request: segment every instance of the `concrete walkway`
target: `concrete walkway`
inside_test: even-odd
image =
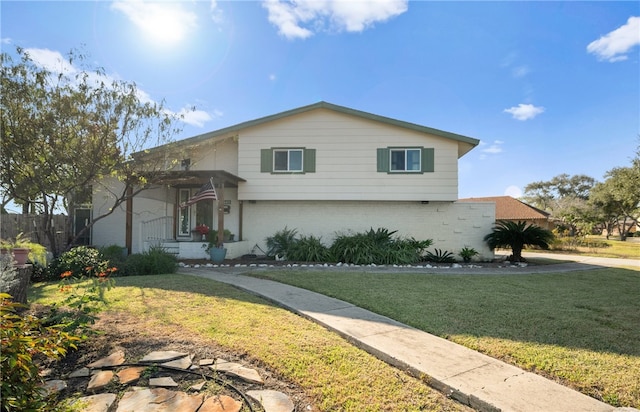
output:
[[[352,343],[388,363],[419,377],[427,376],[431,386],[459,401],[481,411],[563,412],[572,411],[614,411],[616,408],[540,376],[523,370],[457,344],[355,306],[349,303],[306,290],[272,281],[243,276],[251,268],[179,268],[180,273],[203,277],[233,285],[250,293],[258,295],[322,325],[336,332]],[[583,264],[545,265],[547,273],[561,268],[565,271],[588,268]],[[589,268],[601,265],[603,261],[589,262]],[[632,408],[617,408],[628,411],[636,410]],[[639,262],[624,260],[632,265]],[[541,273],[540,269],[528,273]]]

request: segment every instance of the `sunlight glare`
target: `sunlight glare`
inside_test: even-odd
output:
[[[188,30],[197,26],[197,17],[194,13],[187,11],[182,8],[180,3],[165,3],[138,1],[122,1],[113,3],[113,8],[123,12],[134,24],[144,32],[149,39],[162,45],[173,45],[183,40],[186,36]]]

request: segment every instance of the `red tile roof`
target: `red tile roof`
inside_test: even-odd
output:
[[[495,197],[483,197],[459,199],[460,202],[496,202],[496,220],[547,220],[550,214],[527,204],[509,196],[497,196]]]

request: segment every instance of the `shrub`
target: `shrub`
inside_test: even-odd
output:
[[[328,248],[320,241],[322,240],[311,235],[309,236],[303,236],[295,240],[291,243],[285,253],[289,260],[312,262],[325,262],[330,260],[330,254]]]
[[[346,263],[359,264],[411,264],[420,261],[423,250],[432,244],[432,240],[421,240],[392,238],[396,231],[390,231],[384,228],[379,228],[374,231],[372,227],[368,232],[337,236],[330,248],[330,252],[336,260]]]
[[[121,246],[115,244],[99,248],[99,251],[103,258],[109,262],[109,266],[115,266],[119,267],[125,262],[127,257],[126,253],[126,249]]]
[[[459,251],[458,255],[462,258],[464,262],[470,262],[473,257],[479,254],[480,253],[473,248],[465,246]]]
[[[53,281],[58,279],[59,277],[51,273],[49,266],[44,265],[34,262],[32,266],[31,282],[33,283],[38,282]]]
[[[426,255],[426,259],[431,262],[438,263],[453,263],[456,261],[454,257],[453,253],[443,250],[438,249],[434,249],[435,253],[428,251]]]
[[[177,269],[177,259],[174,255],[167,252],[162,247],[152,247],[150,250],[141,254],[134,254],[129,256],[124,263],[124,269],[118,273],[120,274],[129,276],[134,275],[150,275],[174,273]]]
[[[64,273],[71,272],[73,276],[78,277],[86,276],[90,277],[103,272],[107,270],[109,266],[108,260],[104,259],[98,250],[85,246],[78,246],[62,254],[51,263],[50,267],[51,277],[58,278]]]
[[[39,373],[38,361],[42,358],[57,359],[64,357],[69,348],[76,348],[76,343],[80,341],[79,337],[64,331],[58,326],[44,326],[40,319],[30,315],[20,316],[17,311],[23,306],[10,301],[10,296],[6,294],[0,294],[0,314],[1,318],[0,339],[2,343],[2,354],[0,358],[1,384],[1,411],[43,411],[51,403],[47,401],[47,394],[40,388],[43,381]]]
[[[267,249],[266,253],[268,257],[274,257],[277,255],[287,257],[287,252],[293,242],[294,244],[297,231],[296,229],[289,229],[286,227],[282,230],[277,232],[272,236],[265,238]]]

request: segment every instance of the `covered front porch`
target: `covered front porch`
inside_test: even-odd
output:
[[[245,180],[226,171],[216,170],[182,170],[165,172],[154,177],[153,184],[160,188],[164,187],[164,201],[167,206],[161,215],[148,213],[150,219],[139,220],[137,225],[138,233],[134,233],[133,224],[127,224],[127,247],[132,247],[135,238],[138,243],[134,249],[146,251],[153,247],[160,247],[182,259],[206,259],[209,255],[206,249],[209,244],[227,249],[227,258],[236,258],[248,253],[250,248],[249,242],[243,240],[242,219],[242,202],[237,199],[237,184]],[[130,205],[127,209],[133,211],[134,207]],[[133,222],[133,213],[127,213],[131,218]]]

